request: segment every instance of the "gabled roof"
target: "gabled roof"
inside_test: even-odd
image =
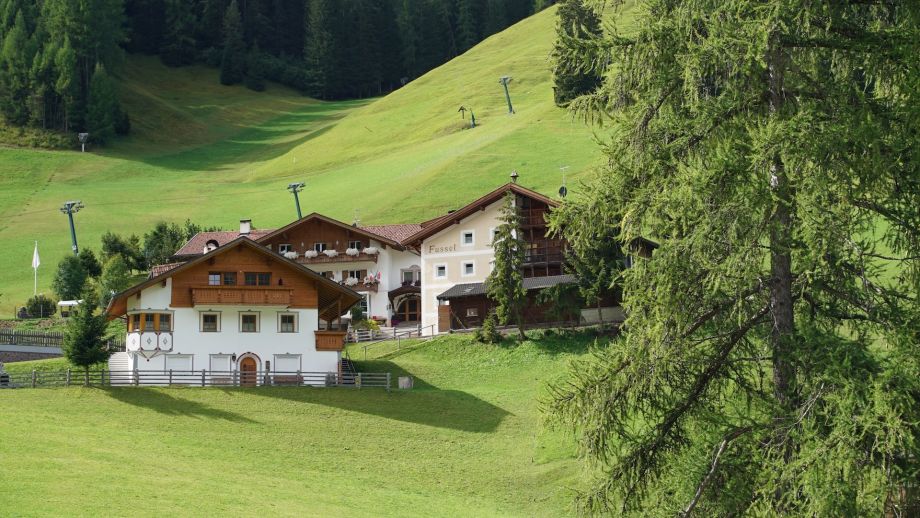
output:
[[[547,288],[562,284],[570,284],[576,282],[576,277],[571,274],[563,274],[563,275],[523,278],[523,288],[528,291]],[[437,296],[437,299],[444,300],[471,296],[486,295],[486,282],[478,282],[476,283],[465,283],[455,285]]]
[[[341,315],[336,313],[338,308],[329,306],[328,301],[334,302],[337,297],[342,297],[341,309],[342,314],[362,298],[358,293],[316,272],[265,247],[246,237],[239,237],[229,243],[156,276],[152,276],[144,281],[115,295],[108,304],[106,312],[110,320],[127,312],[127,298],[151,286],[212,258],[242,246],[247,247],[259,253],[285,264],[305,276],[317,281],[317,288],[319,292],[319,309],[321,313],[324,307],[328,307],[327,311],[319,316],[327,321]]]
[[[148,278],[156,277],[173,269],[185,263],[182,262],[174,262],[170,263],[158,265],[154,265],[151,269]]]
[[[285,226],[264,235],[256,240],[260,243],[286,232],[302,224],[312,220],[318,220],[353,232],[368,238],[377,240],[401,250],[405,247],[398,241],[386,236],[378,234],[368,230],[367,227],[357,227],[314,212]]]
[[[478,210],[501,200],[509,191],[544,203],[551,207],[558,207],[558,202],[542,194],[514,183],[507,183],[461,208],[445,215],[422,223],[420,230],[402,241],[403,245],[415,244],[437,233],[455,223],[473,214]]]
[[[217,243],[218,247],[222,246],[240,237],[247,237],[254,240],[257,240],[273,231],[273,229],[254,229],[247,235],[242,235],[237,231],[214,231],[200,232],[194,235],[189,241],[172,255],[176,258],[186,258],[201,255],[208,242],[213,241]]]
[[[391,239],[396,242],[400,242],[422,229],[421,224],[411,223],[409,224],[372,225],[363,226],[359,228],[375,234],[379,236]]]

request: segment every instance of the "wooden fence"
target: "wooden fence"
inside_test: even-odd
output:
[[[129,371],[93,370],[88,372],[81,370],[51,371],[34,371],[27,373],[4,374],[0,381],[0,388],[26,388],[55,387],[76,385],[91,386],[185,386],[212,387],[249,387],[282,386],[367,388],[383,388],[389,391],[391,386],[391,373],[338,372],[304,372],[300,371],[280,372],[246,373],[239,371],[210,371],[202,369],[197,371],[166,370],[162,371],[137,370]]]
[[[0,344],[11,345],[24,345],[44,347],[61,347],[63,344],[64,332],[26,331],[7,329],[0,329]],[[110,338],[106,343],[112,351],[125,351],[125,338],[122,336]]]

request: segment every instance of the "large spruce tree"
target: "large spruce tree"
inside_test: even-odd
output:
[[[878,516],[904,509],[905,484],[915,483],[920,472],[920,145],[920,2],[833,2],[721,0],[642,0],[633,11],[632,30],[575,41],[563,38],[559,57],[598,68],[609,63],[612,73],[597,93],[576,99],[572,106],[588,118],[610,118],[607,168],[594,179],[587,194],[607,219],[620,219],[623,239],[646,235],[662,243],[652,259],[638,262],[624,274],[627,318],[623,338],[575,367],[567,382],[557,385],[547,406],[556,419],[577,429],[582,453],[597,466],[598,479],[579,499],[580,509],[591,513],[628,512],[638,515],[733,515]],[[595,212],[587,211],[569,225],[596,226]]]
[[[526,292],[523,286],[523,267],[525,256],[525,243],[521,234],[522,219],[515,195],[509,191],[506,195],[501,208],[499,218],[500,224],[495,230],[492,243],[494,258],[494,266],[486,281],[487,296],[495,303],[495,312],[500,324],[517,326],[520,340],[525,339],[524,328],[524,310],[527,303]]]

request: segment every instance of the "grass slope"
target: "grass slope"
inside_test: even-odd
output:
[[[0,493],[13,515],[172,515],[393,516],[555,516],[569,514],[570,489],[580,482],[570,439],[542,427],[538,402],[548,380],[557,377],[568,360],[582,354],[591,338],[582,334],[565,338],[536,335],[521,345],[482,346],[460,336],[444,337],[374,358],[359,364],[366,370],[386,370],[416,376],[416,388],[410,391],[285,388],[246,389],[120,388],[21,389],[0,391],[0,459]]]
[[[198,67],[167,69],[151,58],[131,57],[120,73],[120,95],[132,118],[133,136],[87,154],[11,148],[0,150],[0,314],[9,314],[30,295],[32,240],[39,240],[43,261],[39,274],[40,291],[48,292],[55,265],[70,248],[66,219],[57,210],[66,199],[81,199],[87,207],[75,217],[80,244],[96,248],[102,232],[140,233],[160,219],[233,227],[246,216],[262,227],[284,225],[295,215],[286,184],[296,179],[308,182],[302,201],[305,211],[319,211],[350,222],[356,212],[364,223],[410,222],[438,215],[507,181],[510,170],[518,169],[522,184],[552,194],[560,187],[560,166],[568,165],[571,180],[600,160],[591,130],[554,105],[548,58],[554,36],[555,7],[521,22],[386,97],[374,101],[321,103],[272,84],[264,94],[218,84],[217,71]],[[499,76],[512,75],[510,90],[517,114],[508,116]],[[480,126],[470,131],[456,110],[462,105],[473,108]]]

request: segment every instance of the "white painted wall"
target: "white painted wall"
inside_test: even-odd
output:
[[[288,309],[284,307],[260,306],[256,307],[224,306],[185,308],[173,308],[169,305],[171,297],[171,280],[167,280],[167,286],[155,285],[142,291],[140,299],[131,296],[128,301],[128,311],[171,311],[173,315],[173,348],[169,355],[192,355],[192,370],[210,369],[210,355],[215,354],[235,354],[238,359],[232,366],[233,370],[238,370],[238,361],[243,354],[252,353],[259,357],[259,374],[264,372],[266,361],[273,362],[274,355],[301,354],[301,372],[337,372],[340,356],[338,351],[316,351],[314,331],[318,329],[319,321],[317,309]],[[133,355],[131,367],[140,370],[164,370],[166,362],[164,355],[148,360],[137,355]],[[240,312],[259,312],[259,331],[255,333],[240,332],[239,316]],[[200,332],[200,318],[201,312],[216,312],[221,314],[219,332]],[[297,333],[282,333],[278,331],[278,313],[296,313],[298,320]]]
[[[491,232],[497,225],[502,199],[490,205],[483,211],[478,211],[455,224],[424,240],[421,247],[422,273],[422,326],[437,325],[438,317],[437,309],[438,303],[437,296],[456,284],[482,282],[489,276],[494,255],[491,245]],[[463,245],[461,238],[464,231],[473,231],[474,241],[472,245]],[[447,268],[447,276],[442,279],[435,276],[436,266],[444,264]],[[464,262],[473,262],[475,272],[471,275],[464,275],[463,266]]]

